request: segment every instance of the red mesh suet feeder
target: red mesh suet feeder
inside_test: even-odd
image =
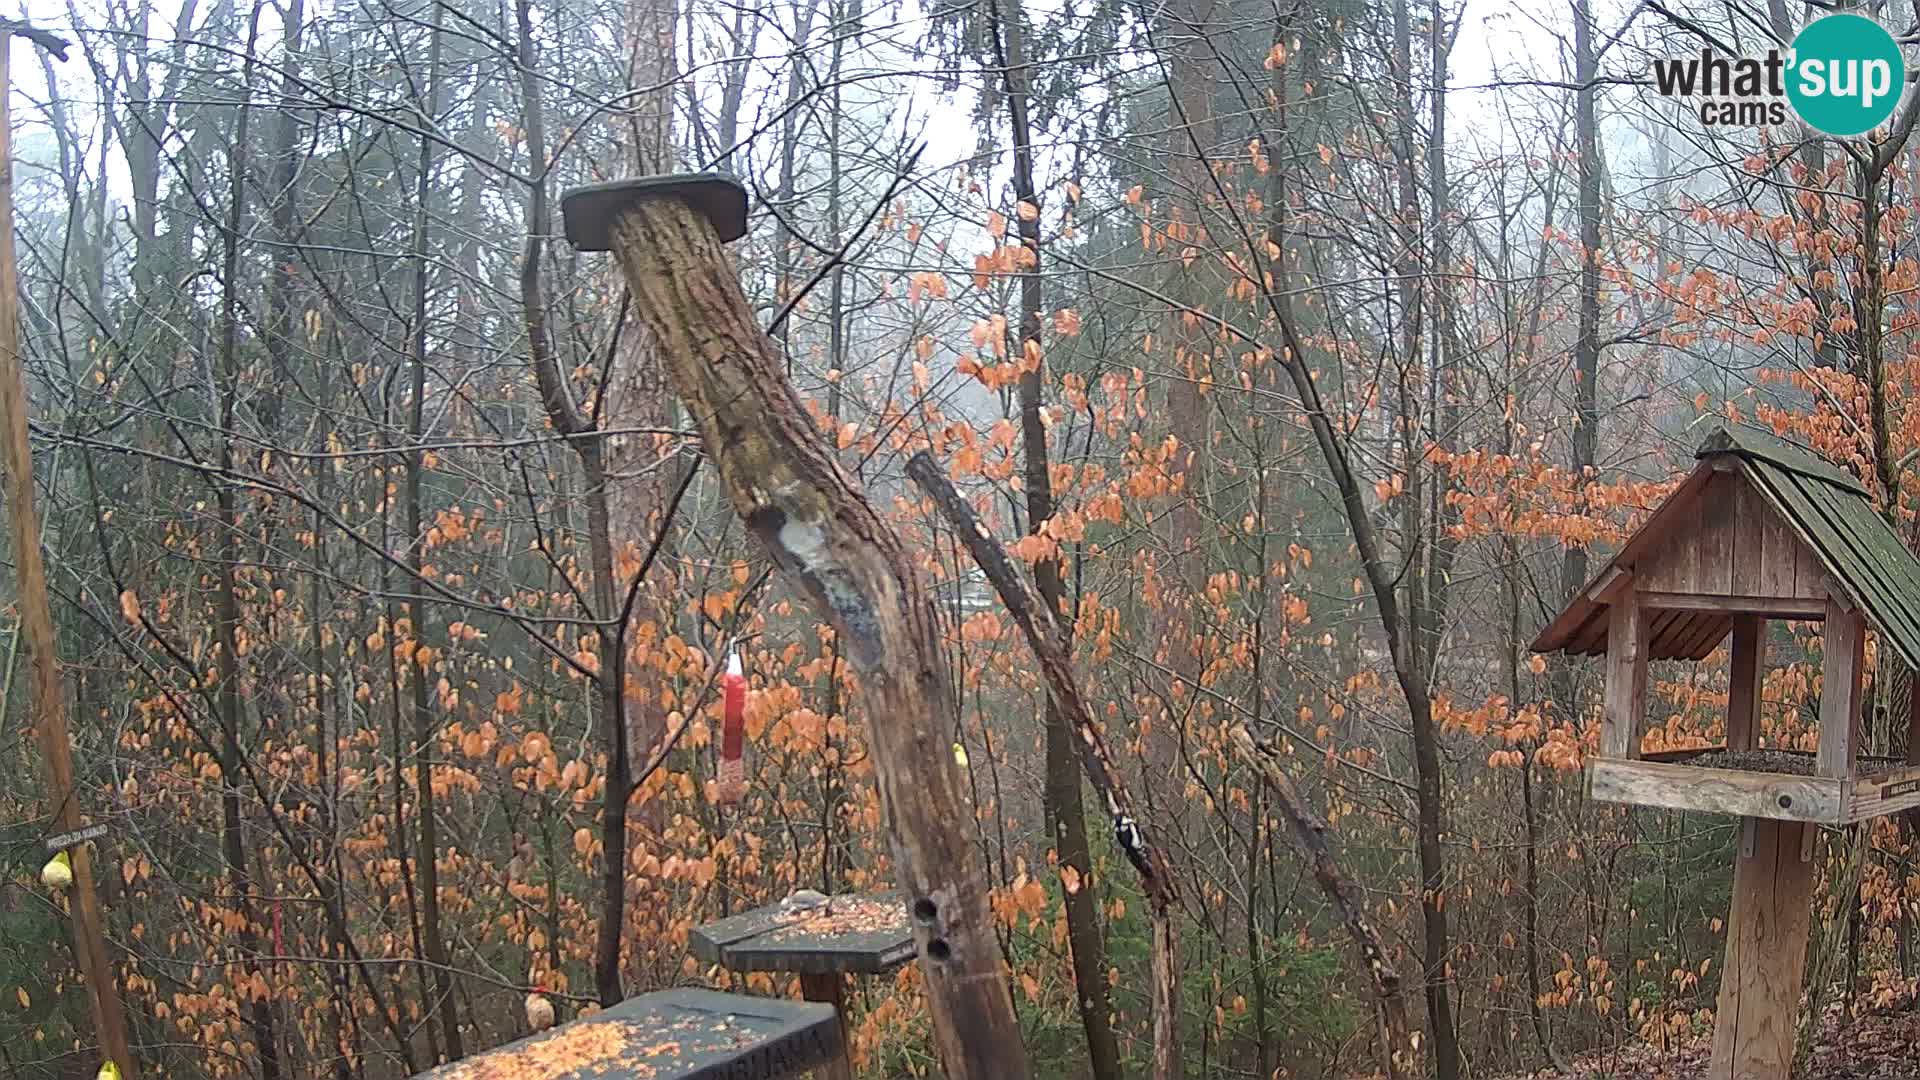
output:
[[[746,792],[744,765],[744,713],[746,693],[746,682],[737,650],[730,650],[723,682],[723,716],[719,763],[716,772],[715,802],[722,805],[733,805],[743,800]]]

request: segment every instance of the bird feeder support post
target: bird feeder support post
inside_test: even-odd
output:
[[[1725,723],[1727,749],[1732,750],[1752,750],[1757,743],[1759,710],[1765,659],[1765,620],[1760,615],[1738,615],[1733,620],[1728,711]]]
[[[816,1080],[853,1080],[854,1075],[850,1062],[850,1048],[845,1023],[845,976],[838,971],[828,972],[803,972],[800,976],[802,995],[805,1000],[831,1005],[841,1026],[842,1050],[838,1057],[815,1070]]]
[[[1810,845],[1818,827],[1805,822],[1742,818],[1742,838],[1735,865],[1727,939],[1709,1075],[1714,1080],[1787,1080],[1792,1069],[1815,881]],[[1861,611],[1830,598],[1822,631],[1822,688],[1816,773],[1829,777],[1851,776],[1857,755],[1866,622]],[[1728,747],[1749,750],[1757,742],[1759,690],[1764,640],[1758,616],[1743,616],[1735,622],[1728,725]]]
[[[1817,827],[1808,823],[1765,819],[1744,819],[1754,832],[1753,850],[1736,856],[1726,950],[1715,1017],[1713,1051],[1708,1077],[1714,1080],[1788,1080],[1794,1053],[1799,999],[1804,973],[1814,879],[1813,863],[1802,859],[1803,832]]]
[[[1832,777],[1852,776],[1858,750],[1860,727],[1860,697],[1864,663],[1865,619],[1860,611],[1829,598],[1822,633],[1821,661],[1823,678],[1819,720],[1820,730],[1816,766],[1817,775]]]
[[[652,178],[574,190],[563,201],[568,237],[582,250],[611,250],[618,257],[649,354],[662,366],[700,433],[704,450],[749,532],[837,634],[838,643],[858,680],[870,722],[871,752],[944,1069],[955,1080],[1024,1080],[1028,1070],[978,856],[965,828],[972,819],[944,711],[949,700],[935,614],[900,537],[877,513],[841,465],[789,382],[777,350],[756,320],[722,245],[745,232],[745,193],[734,181],[712,176]]]
[[[1639,604],[1636,587],[1630,582],[1611,605],[1606,655],[1607,666],[1600,750],[1602,758],[1619,759],[1639,758],[1645,706],[1648,667],[1648,628],[1646,614]]]
[[[33,727],[40,743],[55,831],[77,832],[83,825],[75,782],[72,751],[33,486],[26,385],[20,339],[18,279],[14,239],[9,96],[11,39],[21,35],[64,59],[65,41],[22,23],[0,20],[0,422],[6,426],[0,449],[6,475],[5,491],[15,558],[19,628],[32,656]],[[123,1080],[132,1080],[135,1072],[122,1004],[107,949],[102,916],[95,887],[89,846],[80,842],[72,847],[71,925],[75,956],[90,993],[93,1021],[104,1057],[116,1066]]]

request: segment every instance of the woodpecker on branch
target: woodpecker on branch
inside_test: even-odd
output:
[[[1147,860],[1145,839],[1137,825],[1130,815],[1122,813],[1115,817],[1114,826],[1116,843],[1126,855],[1132,864],[1143,876],[1152,877],[1152,871]]]

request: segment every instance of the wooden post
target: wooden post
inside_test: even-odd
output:
[[[1809,855],[1816,825],[1743,817],[1741,843],[1737,856],[1709,1079],[1716,1080],[1788,1080],[1792,1068],[1811,919],[1815,869]],[[1829,599],[1824,627],[1823,676],[1817,774],[1829,777],[1851,776],[1856,752],[1865,624],[1862,615]],[[1729,749],[1750,749],[1757,743],[1759,690],[1763,667],[1763,622],[1756,616],[1735,619],[1728,725]]]
[[[1814,880],[1813,863],[1802,860],[1803,835],[1813,824],[1746,818],[1755,833],[1754,851],[1737,856],[1727,943],[1716,1016],[1709,1080],[1788,1080],[1793,1059],[1799,1002],[1805,968]]]
[[[803,998],[809,1001],[830,1004],[840,1024],[842,1049],[838,1058],[816,1069],[814,1073],[816,1080],[853,1080],[854,1075],[850,1061],[851,1048],[845,1021],[845,1005],[844,974],[837,972],[802,972],[800,978]]]
[[[1734,617],[1733,623],[1729,705],[1725,723],[1726,745],[1729,750],[1747,750],[1756,747],[1759,735],[1759,710],[1764,672],[1765,620],[1762,616],[1742,614]]]
[[[699,429],[705,450],[748,530],[835,631],[863,695],[883,810],[890,827],[899,882],[905,893],[944,1072],[957,1080],[1020,1080],[1029,1074],[978,855],[968,830],[973,817],[951,746],[945,664],[934,611],[901,541],[846,472],[791,386],[775,347],[758,324],[722,245],[745,232],[745,191],[729,178],[658,177],[575,190],[563,199],[568,238],[584,250],[611,250],[618,256],[642,333]]]
[[[1865,619],[1859,611],[1845,607],[1830,597],[1823,629],[1822,667],[1823,683],[1819,716],[1819,737],[1816,766],[1818,775],[1830,777],[1848,777],[1852,775],[1858,748],[1860,726],[1859,705],[1864,662]]]
[[[5,426],[4,451],[5,487],[15,559],[19,627],[32,656],[33,727],[40,743],[55,831],[63,833],[79,830],[84,825],[75,784],[71,744],[34,496],[26,386],[18,322],[18,282],[14,240],[10,126],[10,42],[15,35],[28,36],[63,57],[64,42],[16,24],[0,21],[0,369],[0,420]],[[68,849],[72,866],[71,925],[75,955],[90,993],[93,1019],[103,1054],[117,1065],[124,1080],[136,1076],[122,1006],[106,944],[88,844],[80,843]]]
[[[1636,586],[1629,584],[1610,605],[1604,709],[1599,754],[1602,758],[1627,759],[1639,757],[1644,719],[1649,646],[1645,613],[1639,606]]]

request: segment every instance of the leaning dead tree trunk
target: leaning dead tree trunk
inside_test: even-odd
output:
[[[1367,916],[1356,887],[1339,865],[1327,840],[1327,825],[1303,798],[1271,748],[1259,745],[1243,725],[1231,732],[1236,755],[1258,772],[1264,784],[1275,796],[1287,818],[1298,852],[1309,862],[1314,879],[1345,926],[1374,985],[1379,1010],[1378,1017],[1387,1075],[1392,1078],[1423,1076],[1419,1043],[1409,1024],[1399,974],[1390,963],[1380,936]]]
[[[1075,679],[1054,610],[1031,592],[1008,556],[927,452],[921,450],[910,459],[906,472],[929,495],[1000,596],[1039,661],[1052,706],[1063,712],[1071,722],[1084,770],[1111,815],[1116,842],[1135,867],[1148,900],[1152,934],[1152,1012],[1154,1036],[1153,1078],[1175,1080],[1181,1075],[1178,1035],[1179,977],[1174,909],[1179,896],[1163,850],[1148,843],[1130,797]]]
[[[977,855],[962,826],[972,818],[941,710],[948,696],[934,612],[899,539],[840,465],[788,381],[778,352],[758,324],[722,246],[745,231],[745,192],[730,179],[680,175],[576,189],[562,201],[568,237],[581,250],[612,250],[619,258],[640,325],[701,433],[703,444],[748,529],[837,632],[844,654],[857,673],[870,715],[872,751],[902,887],[906,893],[936,1039],[948,1075],[956,1080],[1018,1080],[1029,1074]]]

